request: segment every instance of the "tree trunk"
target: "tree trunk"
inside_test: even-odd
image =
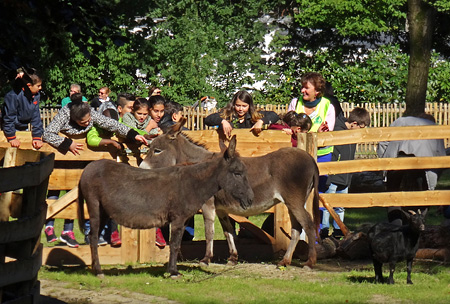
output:
[[[424,113],[427,87],[428,76],[430,63],[434,20],[435,11],[433,7],[427,4],[422,0],[408,0],[408,19],[410,44],[410,55],[407,86],[406,91],[406,110],[404,116],[410,116]]]

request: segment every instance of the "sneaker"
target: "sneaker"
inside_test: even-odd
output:
[[[74,248],[78,248],[79,247],[79,243],[76,240],[73,231],[69,231],[67,232],[63,232],[60,237],[60,241],[67,244],[70,247]]]
[[[56,242],[57,238],[54,232],[54,228],[50,226],[48,227],[44,230],[46,237],[48,243]]]
[[[321,230],[320,233],[320,238],[323,239],[328,238],[329,236],[329,229],[327,228],[325,228]]]
[[[163,235],[162,236],[162,232],[160,228],[157,228],[156,231],[156,237],[155,242],[157,246],[161,247],[165,247],[167,245]]]
[[[98,246],[104,246],[108,244],[108,243],[101,234],[98,239]]]
[[[120,236],[118,230],[116,230],[112,232],[111,237],[111,246],[114,247],[120,247],[122,243],[121,242]]]

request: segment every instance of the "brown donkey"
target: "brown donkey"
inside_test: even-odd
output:
[[[248,171],[248,177],[255,196],[252,206],[246,209],[224,192],[219,192],[202,207],[205,223],[206,245],[206,253],[201,262],[208,264],[213,256],[214,219],[216,211],[228,242],[230,256],[229,263],[237,263],[238,255],[234,240],[234,229],[230,223],[228,214],[247,216],[260,214],[282,201],[288,209],[292,226],[291,235],[291,240],[286,253],[278,265],[285,266],[290,264],[295,249],[300,237],[300,233],[303,227],[308,238],[309,249],[308,260],[305,265],[311,267],[316,263],[317,257],[315,248],[316,236],[319,225],[319,201],[318,186],[319,172],[315,160],[305,151],[295,148],[284,148],[260,157],[241,158]],[[191,163],[200,162],[212,158],[215,154],[189,139],[186,135],[181,133],[180,129],[183,123],[175,125],[165,134],[159,136],[150,144],[148,154],[139,167],[146,169],[159,168],[184,163]],[[308,197],[313,192],[313,206],[314,224],[305,206]]]
[[[100,231],[109,217],[124,226],[137,229],[145,229],[162,226],[171,222],[170,258],[167,271],[173,276],[179,276],[176,262],[186,221],[196,213],[207,200],[220,190],[237,200],[243,209],[249,208],[253,199],[253,192],[249,185],[245,166],[235,152],[236,140],[234,137],[228,148],[220,156],[214,157],[194,165],[176,166],[151,170],[145,170],[110,160],[99,160],[91,163],[84,169],[79,183],[78,214],[80,229],[83,230],[85,219],[83,209],[85,199],[91,223],[91,229],[89,234],[92,259],[92,267],[96,274],[103,277],[98,256],[98,238]]]

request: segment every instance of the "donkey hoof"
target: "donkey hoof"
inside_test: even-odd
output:
[[[104,280],[104,274],[102,273],[98,274],[97,273],[97,278],[102,280],[103,278]]]
[[[228,260],[227,262],[227,266],[236,266],[238,264],[237,261],[232,260]]]
[[[205,267],[209,266],[209,263],[206,261],[201,260],[199,263],[199,264],[201,267]]]

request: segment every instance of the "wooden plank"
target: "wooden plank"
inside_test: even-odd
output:
[[[278,203],[280,204],[275,205],[274,219],[275,219],[274,223],[275,227],[274,232],[274,237],[276,241],[273,247],[275,252],[282,250],[287,250],[290,241],[290,237],[291,225],[289,215],[287,208],[284,204]]]
[[[63,196],[57,200],[52,202],[51,203],[49,199],[50,204],[48,204],[47,215],[47,219],[54,217],[63,209],[76,200],[78,196],[78,186],[77,186],[68,192]]]
[[[421,169],[449,168],[450,156],[437,156],[435,157],[411,157],[389,158],[368,159],[334,162],[326,162],[318,163],[319,170],[321,175],[328,174],[334,174],[358,172],[371,171],[394,170]]]
[[[325,194],[327,193],[319,194],[333,207],[358,208],[379,207],[402,206],[424,206],[445,205],[450,204],[450,190],[434,190],[432,191],[393,192],[367,193],[335,194]]]
[[[77,248],[72,248],[65,246],[44,247],[42,260],[44,265],[54,266],[71,265],[91,265],[91,257],[90,246],[86,245],[81,245]],[[120,248],[114,248],[107,245],[105,246],[99,246],[98,250],[100,263],[104,265],[118,264],[122,264],[121,251],[123,250]]]
[[[170,250],[168,245],[162,248],[155,245],[156,228],[151,229],[139,230],[139,258],[138,262],[143,263],[156,262],[160,262],[164,263],[169,261]]]
[[[138,245],[139,237],[139,231],[135,229],[132,229],[122,226],[121,227],[122,242],[121,249],[121,263],[123,264],[128,263],[132,263],[138,261],[139,257],[139,243]]]
[[[50,177],[48,189],[51,190],[69,190],[74,188],[78,186],[78,183],[80,179],[83,169],[65,169],[57,168],[59,169],[54,169]]]
[[[377,142],[382,141],[407,140],[436,139],[445,139],[450,138],[450,125],[432,125],[430,126],[395,127],[371,128],[357,129],[353,130],[328,132],[317,133],[317,145],[320,147],[328,145],[338,145],[352,143]]]
[[[76,202],[72,202],[72,203],[66,206],[65,208],[58,212],[56,216],[54,217],[61,219],[78,219],[77,210],[78,206]],[[84,208],[85,219],[89,219],[89,216],[86,204],[85,203]],[[47,202],[51,201],[53,200],[47,200]],[[57,201],[55,200],[54,200],[52,201]]]
[[[229,214],[229,216],[237,222],[247,230],[251,232],[253,235],[264,243],[272,245],[276,243],[275,239],[270,235],[266,232],[255,225],[245,217],[244,217],[237,215]]]
[[[12,191],[7,191],[9,192],[2,193],[0,196],[0,221],[7,221],[9,220],[10,212],[10,206],[12,199]],[[3,164],[3,168],[7,168],[14,167],[16,162],[17,153],[18,149],[16,148],[11,148],[11,147],[6,149]]]

